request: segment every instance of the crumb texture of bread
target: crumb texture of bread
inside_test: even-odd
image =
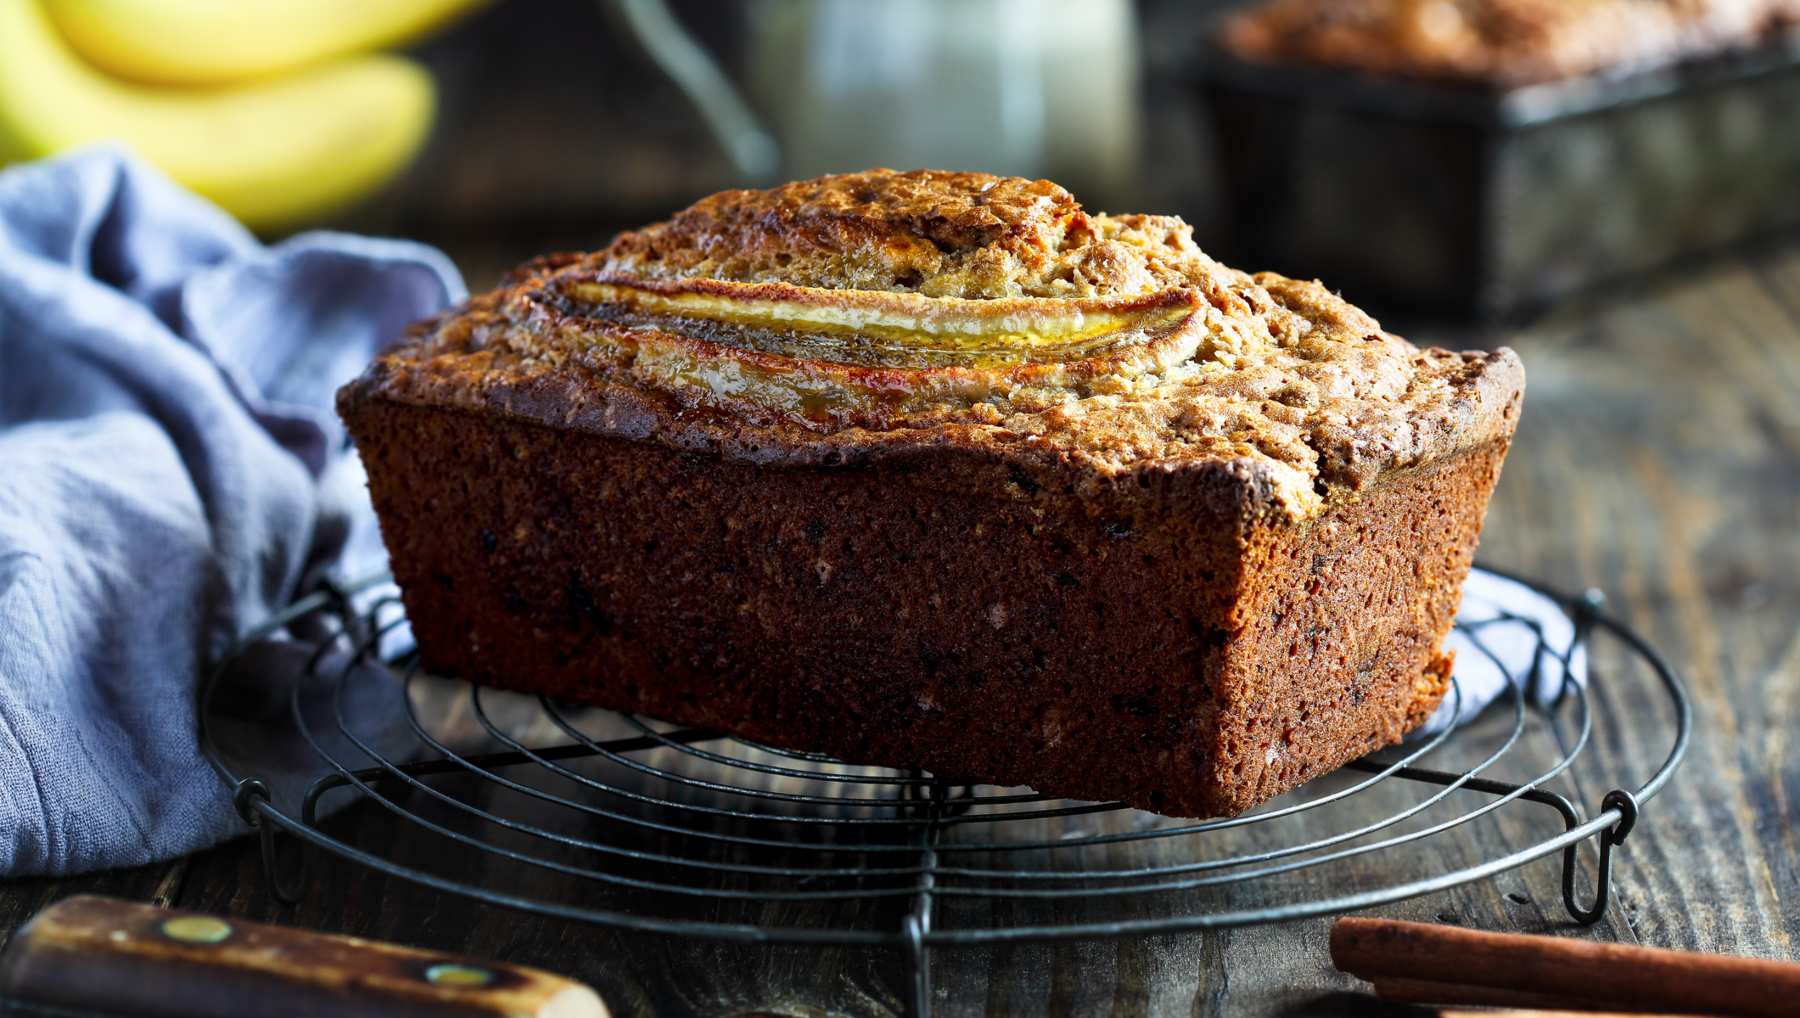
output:
[[[1622,73],[1755,44],[1772,32],[1800,22],[1800,0],[1265,0],[1227,19],[1222,40],[1239,55],[1264,60],[1282,60],[1415,77],[1521,85],[1598,72]]]
[[[415,328],[339,393],[339,409],[363,458],[394,571],[426,666],[481,682],[697,725],[850,760],[1193,816],[1237,813],[1404,735],[1443,699],[1451,664],[1442,649],[1522,402],[1524,371],[1514,353],[1419,350],[1320,284],[1220,266],[1174,217],[1090,214],[1055,183],[963,173],[877,170],[713,196],[593,253],[546,256],[520,267],[502,286]]]

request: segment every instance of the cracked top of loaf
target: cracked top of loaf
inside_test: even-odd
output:
[[[502,287],[417,327],[340,395],[345,404],[369,398],[448,407],[772,463],[838,464],[951,452],[987,459],[1072,491],[1084,484],[1149,486],[1153,476],[1223,471],[1252,493],[1260,508],[1300,519],[1367,486],[1379,476],[1511,434],[1524,377],[1515,354],[1418,350],[1318,283],[1236,271],[1206,256],[1178,217],[1090,214],[1055,183],[968,173],[875,170],[710,196],[661,223],[623,234],[600,252],[544,257],[521,267]]]
[[[1293,61],[1396,75],[1518,85],[1591,73],[1630,71],[1752,44],[1777,27],[1800,21],[1800,0],[1265,0],[1226,20],[1223,36],[1227,48],[1254,59]]]

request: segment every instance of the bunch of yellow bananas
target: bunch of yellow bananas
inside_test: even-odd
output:
[[[0,0],[0,163],[44,156],[69,147],[104,140],[121,140],[185,185],[217,202],[253,228],[272,230],[292,226],[363,196],[404,167],[423,143],[433,118],[436,94],[428,73],[410,59],[368,52],[421,33],[481,0]]]

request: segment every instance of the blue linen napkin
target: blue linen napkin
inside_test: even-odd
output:
[[[266,248],[229,217],[119,150],[101,147],[0,174],[0,875],[63,874],[171,858],[241,831],[225,790],[198,751],[195,694],[198,677],[236,635],[268,616],[325,569],[363,575],[386,565],[358,465],[331,410],[333,392],[411,322],[465,296],[457,271],[440,252],[414,243],[314,232]]]
[[[1436,733],[1453,724],[1470,722],[1486,706],[1503,697],[1510,701],[1513,688],[1539,706],[1554,707],[1569,690],[1569,685],[1587,685],[1587,655],[1572,619],[1557,601],[1512,578],[1477,569],[1471,572],[1463,587],[1456,628],[1446,642],[1454,655],[1455,690],[1410,738],[1419,739]]]

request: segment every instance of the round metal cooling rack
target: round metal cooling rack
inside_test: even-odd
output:
[[[1240,817],[1183,822],[1107,803],[1061,801],[1024,790],[957,786],[928,774],[861,767],[707,732],[424,676],[409,656],[383,664],[377,650],[403,619],[395,596],[375,594],[379,581],[311,593],[245,639],[201,689],[203,745],[245,820],[258,830],[271,893],[290,904],[302,893],[307,854],[279,852],[277,834],[392,876],[503,908],[632,930],[750,942],[887,946],[904,954],[912,1013],[929,1014],[931,950],[1031,940],[1121,937],[1266,923],[1354,911],[1482,880],[1560,851],[1564,906],[1578,922],[1593,923],[1607,910],[1612,854],[1686,753],[1692,713],[1681,676],[1640,636],[1604,612],[1597,593],[1571,599],[1520,580],[1561,603],[1576,625],[1573,644],[1552,648],[1534,621],[1506,613],[1461,627],[1476,649],[1507,670],[1486,641],[1494,626],[1528,626],[1538,646],[1528,671],[1510,672],[1511,696],[1465,720],[1460,685],[1449,697],[1462,724],[1369,757]],[[312,647],[303,673],[286,690],[291,727],[317,764],[284,803],[274,763],[231,758],[219,748],[221,689],[266,682],[253,651],[273,638]],[[1592,742],[1603,704],[1667,716],[1667,749],[1605,739],[1607,766],[1575,767]],[[363,847],[325,815],[356,800],[401,818],[427,850]],[[387,732],[357,713],[357,686],[392,670],[407,693]],[[1578,804],[1586,783],[1663,753],[1642,784],[1614,786],[1591,817]],[[1568,662],[1578,646],[1589,653],[1588,687],[1565,676],[1553,697],[1540,696],[1545,660]],[[1591,904],[1580,900],[1578,847],[1598,841]],[[557,898],[544,896],[545,875],[561,879]]]

